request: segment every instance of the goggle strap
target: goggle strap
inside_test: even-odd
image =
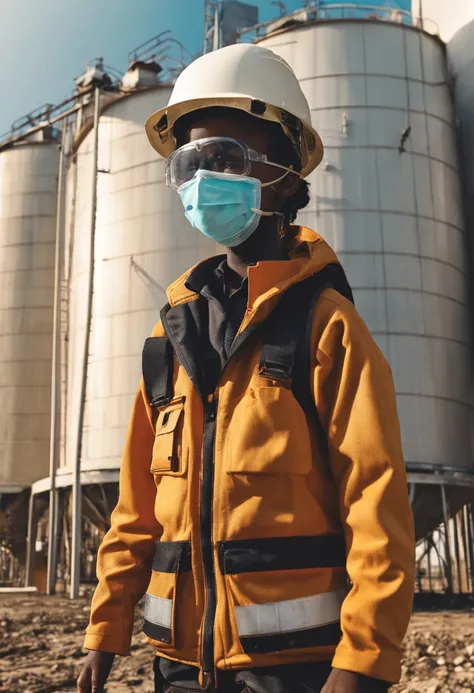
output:
[[[283,175],[275,180],[266,183],[262,183],[262,187],[266,187],[274,185],[280,182],[290,173],[296,175],[301,179],[301,174],[297,171],[296,171],[291,167],[286,167],[282,165],[271,162],[266,162],[268,165],[276,167],[281,169],[285,171]]]
[[[286,171],[284,174],[278,178],[272,181],[260,184],[262,188],[272,186],[282,181],[289,173],[293,173],[301,178],[301,175],[291,167],[289,168],[282,166],[278,164],[275,164],[268,162],[269,164],[277,167]]]

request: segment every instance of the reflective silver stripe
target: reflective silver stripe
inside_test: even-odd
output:
[[[144,614],[145,620],[156,625],[171,629],[172,625],[172,610],[173,604],[172,600],[151,595],[148,592],[145,597]]]
[[[272,603],[236,607],[236,617],[239,637],[266,635],[306,630],[325,625],[339,621],[342,603],[347,593],[345,589],[312,596]]]

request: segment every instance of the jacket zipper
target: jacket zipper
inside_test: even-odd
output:
[[[204,430],[202,464],[200,516],[201,544],[205,583],[205,602],[203,632],[201,652],[202,660],[201,664],[202,678],[200,682],[204,689],[213,687],[215,674],[214,657],[214,629],[216,606],[215,572],[212,539],[214,475],[214,455],[216,428],[216,420],[218,399],[217,395],[218,387],[229,362],[243,343],[255,330],[257,326],[249,326],[234,339],[229,356],[221,372],[216,388],[215,393],[208,396],[206,401],[203,397],[204,411]],[[174,336],[169,328],[165,315],[162,315],[162,322],[165,332],[171,343],[179,361],[186,371],[199,392],[198,383],[189,371],[187,360],[179,342]]]
[[[201,491],[201,543],[206,589],[206,594],[202,648],[202,669],[203,679],[202,684],[206,689],[212,687],[215,683],[214,648],[214,630],[216,606],[217,607],[215,577],[215,567],[213,551],[213,511],[214,489],[214,460],[217,410],[218,402],[218,388],[228,364],[236,352],[253,330],[245,330],[234,339],[228,358],[223,367],[216,386],[215,393],[209,395],[204,405],[204,430]]]
[[[217,400],[216,395],[210,395],[205,405],[201,490],[201,544],[206,591],[202,649],[202,668],[205,685],[209,687],[213,684],[214,676],[214,628],[216,605],[216,588],[212,537],[213,515],[214,457],[216,426]]]

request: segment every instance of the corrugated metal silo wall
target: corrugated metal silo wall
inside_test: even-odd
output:
[[[459,129],[459,137],[462,165],[463,191],[464,195],[466,222],[466,233],[467,250],[470,262],[469,273],[469,280],[471,311],[471,350],[474,342],[474,317],[471,310],[474,305],[474,20],[458,31],[448,45],[448,56],[454,80],[455,103]],[[474,440],[474,420],[471,429],[471,436]],[[471,363],[474,363],[474,350],[471,351]],[[474,384],[471,379],[471,391],[474,391]],[[471,11],[474,15],[474,4]]]
[[[166,300],[164,288],[201,259],[215,254],[215,244],[191,227],[185,219],[179,197],[164,183],[164,163],[149,145],[144,132],[144,122],[150,114],[167,103],[170,89],[163,87],[139,92],[108,107],[101,117],[99,131],[99,169],[106,172],[98,173],[98,193],[93,311],[82,460],[83,469],[119,468],[133,398],[141,375],[141,351],[145,338],[150,335]],[[70,291],[67,430],[66,465],[73,465],[77,438],[76,432],[82,371],[88,277],[92,164],[92,133],[89,133],[78,149],[76,162],[69,171],[69,188],[76,193],[68,193],[68,217],[73,221]]]
[[[313,122],[326,145],[325,162],[311,177],[312,201],[298,219],[319,231],[336,250],[354,287],[357,306],[391,365],[396,385],[405,456],[408,466],[438,465],[467,470],[473,461],[469,441],[471,404],[468,390],[469,350],[466,261],[454,114],[448,85],[445,55],[441,42],[412,28],[384,22],[337,21],[310,25],[260,41],[283,56],[295,70],[311,106]],[[403,153],[399,151],[401,135],[410,126]]]
[[[0,153],[0,442],[0,487],[11,485],[30,485],[48,473],[50,426],[50,393],[52,342],[55,229],[57,196],[58,152],[57,142],[20,144]]]

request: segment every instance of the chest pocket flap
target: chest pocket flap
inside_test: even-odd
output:
[[[184,475],[186,471],[185,458],[183,447],[184,405],[184,400],[182,398],[177,402],[172,403],[159,413],[156,425],[156,432],[152,458],[151,472],[154,474],[180,476]]]

